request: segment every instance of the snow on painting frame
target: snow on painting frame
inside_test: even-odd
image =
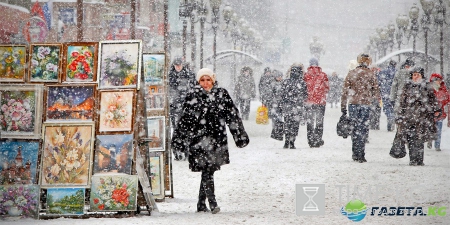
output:
[[[43,140],[40,173],[40,183],[41,187],[78,186],[88,187],[90,183],[90,179],[92,172],[92,163],[95,127],[93,122],[77,123],[43,123]]]
[[[97,122],[98,131],[97,134],[130,133],[133,131],[135,107],[136,103],[136,89],[126,89],[124,90],[103,90],[98,93],[100,99],[99,110],[99,114]]]
[[[139,90],[140,84],[142,53],[142,40],[121,40],[119,41],[103,41],[99,42],[99,56],[97,74],[98,89],[134,88]]]
[[[39,84],[25,84],[21,85],[0,85],[0,138],[32,139],[39,139],[41,133],[42,113],[43,91],[43,85]]]
[[[45,115],[44,121],[49,122],[56,122],[60,121],[65,122],[89,122],[94,120],[95,116],[96,88],[96,84],[66,84],[64,85],[47,85],[44,95],[45,95],[45,99],[44,106],[45,110],[44,117]]]
[[[63,83],[97,83],[97,76],[98,60],[98,42],[74,42],[72,43],[65,43],[63,46],[64,59],[62,69],[62,74],[61,79]]]
[[[62,61],[62,44],[30,44],[29,64],[28,79],[29,82],[44,83],[51,83],[49,82],[58,83],[60,80],[60,69]]]
[[[0,82],[25,82],[26,74],[27,51],[27,47],[24,45],[0,45]]]

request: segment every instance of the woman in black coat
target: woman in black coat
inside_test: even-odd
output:
[[[231,133],[237,146],[241,148],[247,146],[249,142],[249,138],[245,130],[237,108],[234,104],[227,90],[220,88],[215,85],[215,75],[211,69],[203,68],[197,74],[197,80],[200,85],[195,86],[192,91],[187,94],[183,108],[183,113],[179,122],[174,131],[171,144],[174,151],[188,152],[189,167],[194,172],[202,172],[197,208],[197,212],[205,212],[209,211],[205,203],[207,197],[212,214],[218,213],[220,209],[217,205],[214,192],[214,181],[213,176],[215,171],[219,170],[221,166],[230,163],[228,150],[226,124],[228,126]]]

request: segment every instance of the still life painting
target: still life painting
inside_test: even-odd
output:
[[[140,80],[142,45],[140,40],[131,40],[129,41],[101,41],[99,49],[98,78],[99,89],[118,88],[135,88],[139,89]]]
[[[94,165],[94,174],[98,173],[102,173],[113,172],[120,173],[131,174],[131,170],[133,155],[133,134],[119,134],[115,135],[97,135],[96,138],[95,158]]]
[[[47,85],[46,110],[46,121],[62,120],[71,121],[92,121],[94,117],[95,105],[95,85],[83,85]]]
[[[85,188],[47,188],[47,196],[46,200],[47,208],[47,215],[80,215],[84,214],[85,192]]]
[[[100,106],[99,115],[100,113],[98,124],[99,132],[109,132],[120,131],[131,132],[133,125],[133,113],[135,98],[135,90],[126,90],[122,91],[102,91],[99,93],[100,97]]]
[[[27,184],[37,184],[36,179],[36,174],[38,159],[39,146],[39,141],[35,140],[31,141],[27,140],[2,140],[0,143],[0,185]]]
[[[43,186],[85,186],[89,185],[91,170],[91,163],[93,148],[93,143],[94,127],[93,123],[84,124],[58,123],[44,123],[43,128],[43,135],[44,139],[43,143],[42,164],[40,174],[40,184]]]
[[[96,73],[97,67],[96,62],[97,54],[97,50],[98,42],[81,42],[79,43],[70,43],[64,45],[65,59],[64,68],[64,75],[62,80],[65,82],[96,82]]]
[[[19,45],[15,46],[9,45],[0,45],[0,82],[25,82],[26,54],[26,45]]]
[[[30,44],[30,57],[29,82],[59,82],[59,77],[61,61],[62,44]]]
[[[14,217],[29,218],[33,218],[37,219],[39,214],[39,207],[40,199],[39,201],[40,194],[40,190],[39,185],[8,185],[4,186],[0,186],[0,216]]]
[[[136,211],[137,205],[138,175],[103,175],[97,174],[92,177],[92,181],[90,197],[90,211]]]
[[[42,112],[41,113],[43,85],[27,85],[4,85],[0,86],[0,116],[1,138],[22,138],[37,139],[40,135]]]

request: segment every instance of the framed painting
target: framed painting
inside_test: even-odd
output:
[[[99,52],[98,75],[98,81],[99,89],[135,88],[135,89],[139,90],[141,68],[142,52],[142,40],[124,40],[122,41],[103,41],[99,42]]]
[[[109,175],[97,174],[92,177],[92,182],[90,196],[90,211],[98,212],[117,211],[136,211],[137,205],[138,175]]]
[[[133,138],[133,134],[119,134],[115,135],[97,135],[96,138],[95,159],[94,164],[94,174],[98,173],[102,173],[115,172],[120,173],[131,174],[132,165],[132,161],[134,153]]]
[[[77,43],[68,43],[64,44],[63,49],[64,55],[62,82],[66,83],[70,83],[75,82],[82,83],[97,82],[96,76],[97,74],[97,66],[98,46],[98,42],[81,42]]]
[[[30,44],[29,65],[29,82],[53,82],[55,83],[60,81],[60,72],[62,49],[62,44]]]
[[[92,121],[94,120],[96,95],[95,84],[73,84],[69,85],[47,85],[45,93],[46,98],[44,107],[45,109],[45,121],[48,122],[64,121],[71,122]]]
[[[27,47],[24,45],[0,45],[0,82],[24,82],[25,80],[26,63],[27,51]]]
[[[0,216],[13,217],[31,218],[38,219],[39,214],[40,196],[40,189],[39,185],[9,185],[3,186],[3,184],[0,188]]]
[[[160,156],[151,156],[149,157],[150,177],[150,182],[152,190],[152,194],[156,196],[160,195],[164,195],[164,190],[163,192],[164,186],[164,178],[163,174],[164,168],[163,154],[158,155]]]
[[[153,117],[148,117],[147,120],[147,138],[148,146],[150,151],[164,151],[165,149],[165,117],[163,116],[157,116]]]
[[[146,107],[147,110],[164,110],[165,106],[165,94],[164,83],[165,61],[165,54],[151,54],[145,53],[142,57],[144,79]]]
[[[38,161],[40,142],[36,140],[0,140],[0,185],[10,185],[19,184],[23,185],[28,184],[37,184],[36,173]]]
[[[98,129],[99,133],[106,132],[126,132],[131,133],[133,129],[134,119],[134,115],[136,90],[132,89],[127,90],[105,91],[99,91],[100,101],[99,112]]]
[[[47,210],[46,215],[84,215],[85,195],[85,188],[74,187],[72,188],[66,187],[68,188],[48,188],[47,191],[46,203],[47,205]]]
[[[1,138],[33,139],[39,139],[40,137],[42,114],[43,90],[43,85],[38,84],[32,85],[25,84],[21,85],[0,85],[0,128],[1,126],[0,134]]]
[[[40,184],[44,187],[67,186],[83,186],[87,187],[90,183],[91,166],[91,161],[93,152],[94,134],[94,123],[82,123],[78,124],[70,123],[43,123],[43,147],[41,159],[40,180]]]

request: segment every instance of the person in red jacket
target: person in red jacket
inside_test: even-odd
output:
[[[430,82],[433,88],[434,93],[438,102],[438,104],[441,110],[441,114],[439,117],[435,118],[437,130],[437,138],[435,141],[435,150],[437,151],[441,151],[440,147],[442,128],[442,124],[445,119],[447,115],[445,111],[445,106],[450,103],[450,95],[443,81],[443,77],[440,74],[434,73],[430,75]],[[430,148],[433,146],[429,145],[428,147]],[[449,126],[450,128],[450,124],[446,124]],[[447,113],[449,113],[448,110]]]
[[[323,138],[322,140],[324,125],[324,119],[326,104],[326,97],[329,90],[329,84],[327,74],[323,72],[316,58],[312,58],[309,62],[310,64],[304,76],[304,80],[306,84],[308,97],[305,106],[307,125],[307,133],[308,143],[310,147],[321,147],[324,143]]]

